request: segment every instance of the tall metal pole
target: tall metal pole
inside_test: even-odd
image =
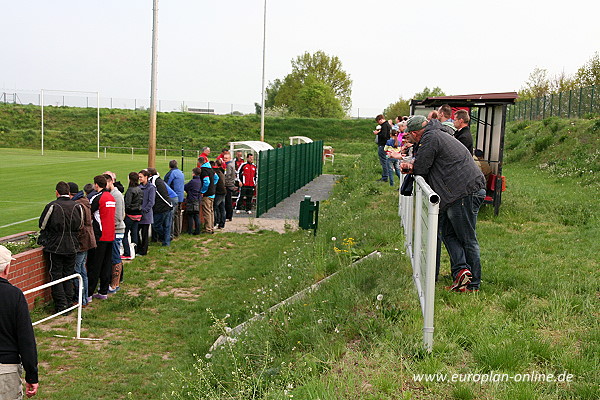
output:
[[[44,91],[45,90],[41,89],[41,97],[40,101],[41,111],[41,155],[44,155]]]
[[[264,0],[264,9],[263,32],[263,54],[262,77],[262,89],[261,112],[261,135],[260,140],[264,143],[264,136],[265,102],[265,61],[266,39],[266,14],[267,0]]]
[[[153,24],[152,47],[151,83],[150,123],[150,127],[148,147],[148,167],[155,167],[156,155],[156,106],[157,88],[156,84],[157,76],[157,56],[158,34],[158,0],[153,0]]]

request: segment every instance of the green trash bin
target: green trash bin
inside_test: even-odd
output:
[[[304,200],[300,204],[299,224],[300,228],[308,230],[313,228],[315,236],[317,231],[318,223],[318,218],[319,202],[311,201],[311,196],[305,196]]]

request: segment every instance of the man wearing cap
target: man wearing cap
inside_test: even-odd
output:
[[[26,300],[21,290],[10,284],[7,279],[11,268],[12,254],[5,246],[0,245],[0,399],[22,399],[22,390],[21,373],[24,368],[26,375],[26,397],[32,397],[38,392],[38,375],[36,342]]]
[[[408,122],[407,129],[416,140],[414,163],[402,163],[400,168],[424,177],[430,186],[440,197],[439,225],[442,238],[450,257],[452,274],[454,281],[448,290],[461,292],[479,290],[481,279],[481,270],[479,244],[476,235],[476,223],[479,208],[485,197],[485,178],[475,163],[470,153],[459,141],[442,131],[440,121],[433,119],[429,121],[423,116],[412,116]]]
[[[38,244],[43,245],[48,260],[50,279],[55,281],[73,274],[75,269],[76,254],[79,250],[79,242],[78,237],[79,231],[83,228],[84,214],[82,207],[79,203],[71,201],[69,185],[65,182],[61,181],[56,184],[55,200],[46,205],[39,219],[40,234],[38,240]],[[72,281],[65,281],[51,287],[52,295],[57,313],[71,307],[73,296],[73,288]]]

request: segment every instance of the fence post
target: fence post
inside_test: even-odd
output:
[[[561,117],[562,105],[562,92],[559,92],[558,107],[558,115],[556,115],[560,118]]]
[[[568,110],[568,114],[567,117],[570,118],[571,116],[571,112],[572,94],[572,90],[569,90]]]
[[[590,113],[593,113],[593,107],[594,97],[594,93],[595,85],[592,85],[591,90],[590,108]]]

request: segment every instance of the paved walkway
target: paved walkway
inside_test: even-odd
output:
[[[339,176],[335,175],[321,175],[311,182],[298,190],[289,197],[265,213],[258,219],[254,213],[250,215],[243,213],[233,215],[233,221],[227,222],[223,232],[252,232],[262,229],[271,230],[283,233],[288,229],[297,229],[299,216],[300,202],[304,200],[305,195],[311,196],[311,201],[322,201],[328,199],[331,193],[334,185]]]

